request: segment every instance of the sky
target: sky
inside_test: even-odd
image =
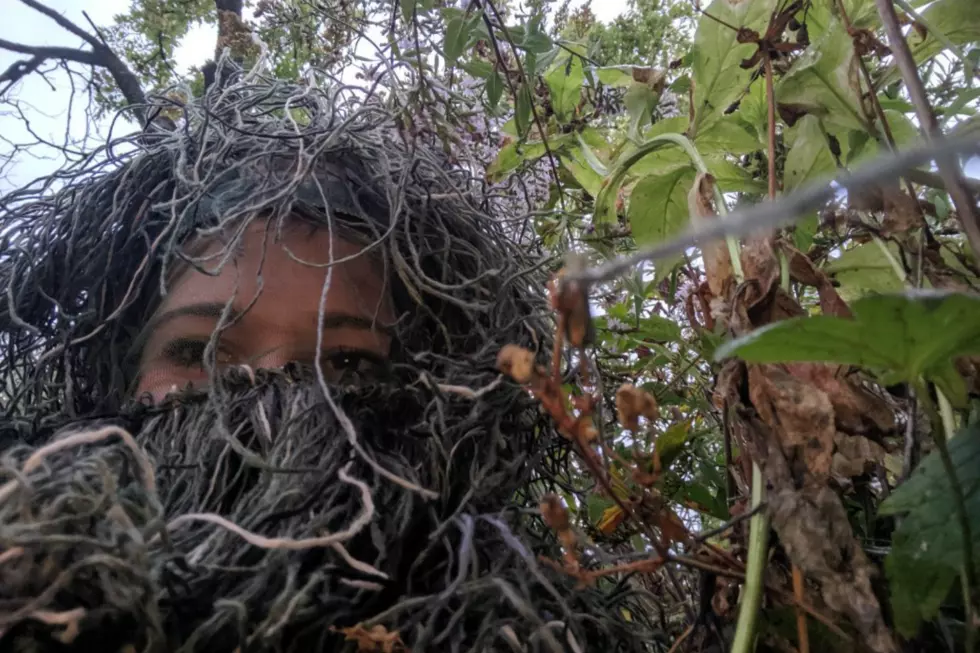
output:
[[[58,143],[64,142],[66,121],[71,139],[81,139],[85,134],[86,116],[80,111],[69,117],[67,109],[71,94],[66,74],[50,75],[53,89],[40,77],[32,74],[21,81],[16,94],[24,106],[34,132],[46,139]],[[16,0],[0,0],[0,38],[29,45],[50,45],[78,47],[80,40],[64,30],[49,19]],[[41,0],[48,6],[90,31],[85,13],[99,26],[112,24],[114,16],[128,10],[130,0]],[[8,167],[6,178],[0,177],[0,193],[10,190],[55,170],[62,162],[60,154],[53,148],[34,149],[34,155],[19,154],[13,165]],[[210,26],[198,26],[191,29],[175,52],[175,67],[180,71],[201,64],[213,56],[217,30]],[[0,108],[0,136],[15,142],[33,142],[33,138],[16,115],[4,114]],[[600,20],[609,21],[627,9],[627,0],[602,0],[593,4],[593,10]],[[104,121],[93,126],[91,136],[93,145],[104,141],[111,123]],[[4,70],[23,56],[0,50],[0,70]],[[116,123],[114,130],[132,130],[134,126]],[[0,141],[0,153],[8,152],[10,146]]]

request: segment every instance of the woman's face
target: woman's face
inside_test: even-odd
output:
[[[137,396],[149,393],[155,402],[189,383],[200,388],[209,378],[203,363],[205,348],[229,302],[232,309],[215,347],[217,366],[246,365],[252,368],[277,368],[291,361],[314,363],[317,353],[318,309],[328,269],[332,274],[324,305],[321,362],[328,381],[367,378],[382,372],[390,349],[393,312],[378,259],[365,255],[327,267],[313,267],[293,258],[321,266],[331,260],[328,249],[333,246],[333,260],[355,256],[362,247],[333,236],[325,229],[297,222],[288,223],[277,238],[264,222],[252,224],[243,236],[235,255],[214,277],[187,266],[176,277],[167,296],[147,326],[141,357]],[[203,243],[197,248],[199,257],[223,251],[223,242]],[[221,259],[215,256],[200,267],[213,270]]]

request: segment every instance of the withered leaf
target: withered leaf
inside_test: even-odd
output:
[[[704,263],[708,286],[713,296],[727,299],[729,292],[734,285],[731,259],[726,242],[717,240],[702,246],[702,256]],[[716,213],[713,204],[713,196],[715,180],[711,174],[699,173],[696,178],[688,197],[688,204],[691,214],[691,221],[694,226],[711,219],[716,219]]]
[[[794,377],[778,365],[750,365],[749,370],[749,392],[751,400],[763,422],[769,426],[778,437],[780,446],[796,476],[805,482],[820,484],[826,480],[830,472],[834,446],[835,429],[833,407],[826,393]]]

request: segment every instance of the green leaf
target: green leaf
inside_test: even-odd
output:
[[[791,130],[792,146],[786,157],[783,182],[784,192],[788,193],[801,186],[832,176],[836,169],[835,163],[817,117],[806,115]]]
[[[448,22],[444,42],[444,52],[446,59],[447,65],[454,65],[456,61],[462,53],[469,35],[464,30],[465,23],[461,15],[453,18]]]
[[[656,315],[651,315],[640,320],[638,335],[640,339],[663,343],[668,342],[676,342],[681,341],[681,329],[679,325],[672,320]]]
[[[681,231],[688,221],[687,195],[694,181],[694,171],[690,168],[682,168],[663,175],[653,175],[642,178],[634,187],[629,199],[628,216],[634,240],[640,245],[663,241]]]
[[[564,61],[559,61],[545,77],[549,90],[552,107],[559,120],[563,121],[573,117],[581,96],[581,89],[584,82],[584,75],[582,63],[580,57],[566,57]]]
[[[630,118],[628,130],[630,135],[634,138],[638,138],[640,132],[650,123],[653,109],[657,106],[660,96],[658,92],[645,83],[633,82],[624,96],[624,103]]]
[[[487,79],[493,74],[494,70],[493,66],[488,62],[480,60],[472,60],[461,64],[461,67],[469,74],[476,78]]]
[[[544,143],[540,141],[522,142],[518,140],[514,140],[499,150],[496,160],[487,168],[487,178],[492,181],[498,181],[524,163],[538,159],[545,155],[547,151]],[[565,135],[552,138],[548,145],[556,149],[568,141],[570,135]]]
[[[496,71],[492,71],[487,80],[486,85],[486,89],[488,106],[492,109],[496,108],[502,95],[504,83],[502,78]]]
[[[850,129],[865,129],[859,90],[859,74],[851,40],[843,26],[835,18],[828,30],[820,39],[814,41],[797,59],[776,85],[775,94],[780,104],[792,104],[820,118],[827,130],[833,133]]]
[[[690,423],[686,422],[680,422],[671,426],[658,437],[655,445],[661,462],[662,468],[666,470],[681,452],[687,440],[688,434],[690,430]]]
[[[594,197],[598,194],[602,184],[603,176],[596,172],[590,164],[581,147],[574,147],[566,149],[560,156],[560,160],[562,164],[573,176],[577,183],[591,195]]]
[[[407,22],[412,20],[415,12],[416,0],[400,0],[400,6],[403,18]]]
[[[955,45],[962,45],[980,41],[980,4],[975,0],[936,0],[921,15],[932,29],[928,31],[926,38],[922,38],[916,30],[909,30],[907,40],[916,63],[921,65],[947,48],[934,34],[933,30],[941,32],[947,40]],[[879,87],[887,86],[901,78],[897,66],[893,64],[879,82]]]
[[[522,135],[526,135],[530,127],[532,118],[533,104],[530,91],[526,84],[522,84],[517,91],[515,114],[515,119],[518,131]]]
[[[816,212],[796,223],[793,233],[794,244],[797,249],[804,253],[808,251],[813,242],[814,237],[819,227],[819,217]]]
[[[708,170],[714,177],[719,188],[724,192],[740,192],[756,194],[764,194],[768,188],[764,180],[754,179],[749,171],[725,158],[718,156],[706,157],[704,159]]]
[[[948,116],[953,116],[962,113],[972,115],[976,112],[966,105],[980,97],[980,87],[976,88],[966,88],[962,90],[956,95],[956,99],[946,107],[942,109],[943,115]]]
[[[901,294],[873,295],[853,303],[854,320],[825,316],[793,318],[764,327],[720,347],[715,354],[716,359],[734,356],[756,363],[807,362],[829,362],[860,366],[888,374],[891,381],[919,382],[920,377],[934,382],[951,395],[949,399],[961,405],[966,402],[962,387],[949,380],[954,357],[980,353],[980,297],[960,293],[918,290]]]
[[[596,524],[600,521],[605,510],[615,505],[613,501],[605,498],[597,494],[590,494],[587,499],[587,512],[590,523]]]
[[[903,290],[904,284],[891,262],[876,242],[868,242],[844,251],[839,258],[832,260],[823,269],[840,284],[839,293],[845,301],[851,301],[871,292],[895,292]],[[887,248],[896,260],[900,260],[898,245],[888,243]]]
[[[745,27],[762,33],[776,5],[775,0],[715,0],[707,9],[699,21],[694,40],[693,57],[694,104],[695,115],[693,136],[720,117],[725,110],[747,86],[753,71],[740,68],[742,60],[751,57],[758,46],[751,44],[738,44],[737,33],[728,26]]]
[[[732,117],[728,116],[719,120],[706,129],[699,132],[695,140],[695,144],[703,157],[715,152],[730,154],[742,154],[756,151],[762,148],[762,145],[756,136],[752,134],[741,124]]]
[[[902,619],[897,619],[896,624],[903,636],[912,637],[917,631],[921,620],[929,620],[936,616],[964,562],[963,542],[959,522],[953,515],[954,494],[938,452],[932,452],[905,483],[895,490],[880,506],[879,515],[906,514],[893,536],[892,548],[884,564],[889,579],[893,606]],[[980,427],[974,426],[961,432],[948,442],[949,453],[959,482],[963,490],[975,555],[980,552]]]

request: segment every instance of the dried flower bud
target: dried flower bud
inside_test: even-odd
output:
[[[557,495],[550,493],[542,498],[540,505],[541,514],[546,524],[555,531],[560,533],[570,529],[570,523],[567,510]]]
[[[502,372],[521,384],[529,383],[536,373],[536,369],[533,352],[516,345],[508,344],[500,350],[497,360],[497,368]]]
[[[621,424],[628,429],[635,431],[639,429],[639,417],[642,416],[650,420],[656,419],[659,415],[659,410],[655,398],[649,393],[630,384],[623,384],[616,392],[616,402],[618,417]]]

